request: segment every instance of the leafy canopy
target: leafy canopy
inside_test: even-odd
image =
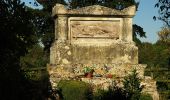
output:
[[[157,4],[156,2],[155,7],[159,9],[158,12],[160,16],[159,15],[158,19],[164,21],[162,22],[166,22],[165,23],[169,28],[170,26],[170,0],[157,0]],[[155,15],[154,18],[155,19],[156,19]]]
[[[21,3],[20,0],[1,0],[0,3],[0,35],[1,33],[0,39],[0,43],[1,47],[0,52],[0,62],[2,66],[0,68],[1,68],[0,71],[5,73],[5,71],[9,70],[13,70],[6,67],[9,67],[18,66],[20,57],[26,54],[29,47],[33,45],[33,44],[37,42],[37,38],[35,33],[34,31],[34,27],[32,21],[33,18],[31,13],[25,9],[27,8],[24,5],[24,3]]]
[[[31,12],[26,9],[28,8],[24,5],[25,4],[20,2],[20,0],[0,0],[0,35],[1,33],[0,40],[0,46],[1,44],[0,53],[0,98],[4,98],[7,100],[15,99],[16,100],[23,100],[23,95],[24,85],[24,78],[22,77],[20,65],[20,57],[25,55],[30,47],[36,43],[38,42],[38,40],[34,30],[34,26],[33,21],[34,18]]]
[[[139,4],[134,1],[136,0],[68,0],[69,2],[69,8],[72,9],[83,7],[93,5],[100,5],[113,8],[121,10],[122,9],[132,5],[137,5]]]

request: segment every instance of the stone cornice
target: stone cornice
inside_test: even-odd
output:
[[[76,15],[77,17],[77,15],[86,16],[113,16],[132,17],[135,15],[136,9],[135,5],[128,7],[122,10],[118,10],[102,6],[98,5],[94,5],[80,8],[76,9],[68,10],[64,5],[60,4],[55,4],[57,5],[53,7],[52,16],[65,15],[72,16]]]

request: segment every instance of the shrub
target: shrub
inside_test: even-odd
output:
[[[140,81],[141,82],[138,76],[138,74],[136,70],[137,69],[133,70],[131,74],[125,77],[123,82],[124,88],[127,93],[127,95],[126,95],[128,99],[133,100],[139,100],[141,94],[142,88],[140,85]]]
[[[104,90],[100,89],[94,94],[94,96],[93,100],[127,100],[125,92],[123,89],[115,86],[111,86],[111,88],[110,86],[108,90]]]
[[[92,90],[91,86],[87,83],[81,81],[69,80],[61,80],[58,85],[58,88],[60,92],[60,98],[63,100],[92,100]]]
[[[135,69],[134,71],[133,69],[132,74],[130,74],[124,78],[123,85],[125,86],[122,88],[118,87],[115,83],[115,86],[114,83],[111,87],[110,86],[108,90],[99,90],[95,93],[94,98],[94,100],[146,100],[144,99],[140,99],[141,91],[142,91],[142,87],[140,85],[140,79],[138,78],[138,74]],[[148,100],[153,100],[151,99],[145,99]],[[144,98],[143,95],[142,98]]]
[[[138,100],[153,100],[151,96],[152,95],[146,94],[141,94],[140,99]]]

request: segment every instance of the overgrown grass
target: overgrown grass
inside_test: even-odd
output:
[[[146,94],[141,94],[139,100],[153,100],[151,96],[152,95]]]

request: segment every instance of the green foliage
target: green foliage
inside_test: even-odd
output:
[[[29,68],[22,70],[23,73],[25,78],[29,81],[40,81],[40,80],[48,78],[48,74],[45,67],[41,67],[43,68]]]
[[[138,77],[138,72],[137,74],[136,70],[133,70],[131,74],[125,77],[123,83],[124,87],[122,88],[119,87],[115,84],[114,83],[111,87],[110,86],[108,90],[100,90],[100,89],[96,92],[94,96],[94,100],[113,100],[111,99],[118,100],[140,100],[140,99],[142,88],[140,85],[140,81],[141,82],[139,78]]]
[[[150,95],[141,94],[142,87],[140,86],[140,82],[141,82],[136,71],[137,70],[133,70],[131,74],[130,74],[126,77],[125,78],[123,82],[124,86],[123,88],[119,87],[115,84],[114,83],[107,89],[109,90],[99,89],[93,93],[90,85],[81,81],[69,80],[61,80],[58,85],[59,95],[60,93],[60,99],[63,100],[75,100],[76,97],[76,100],[152,100],[152,97],[148,96]]]
[[[142,27],[135,24],[133,26],[133,41],[138,44],[141,44],[141,41],[136,37],[138,36],[142,38],[146,38],[146,31],[145,33]]]
[[[48,96],[48,88],[49,84],[48,73],[46,70],[46,68],[30,68],[28,69],[22,70],[23,74],[24,78],[25,76],[26,81],[24,85],[25,90],[24,91],[22,94],[23,98],[23,99],[20,100],[46,100],[46,99]]]
[[[0,3],[1,8],[0,21],[0,28],[1,26],[0,35],[1,33],[0,42],[1,47],[0,52],[1,58],[0,62],[3,67],[0,71],[6,73],[5,70],[9,70],[10,69],[6,69],[5,66],[11,67],[15,64],[17,67],[19,63],[19,58],[27,53],[27,48],[31,46],[36,42],[37,42],[37,39],[33,30],[32,18],[32,14],[25,9],[24,4],[20,4],[22,3],[18,0],[1,0]]]
[[[141,94],[140,98],[138,99],[141,100],[152,100],[154,99],[150,96],[152,95],[146,94]]]
[[[110,90],[102,90],[100,89],[95,93],[94,98],[93,100],[153,100],[151,96],[152,95],[147,94],[143,94],[139,95],[139,97],[138,98],[140,99],[135,98],[131,97],[132,98],[127,98],[126,94],[127,92],[121,88],[115,87],[115,86],[111,88],[108,89]]]
[[[159,39],[162,41],[166,41],[164,42],[170,43],[170,27],[162,27],[162,28],[158,33]]]
[[[0,40],[0,46],[1,44],[0,53],[0,97],[1,99],[10,100],[12,99],[19,100],[23,97],[24,97],[25,89],[24,84],[25,86],[25,80],[23,76],[22,76],[20,64],[20,57],[25,55],[28,51],[28,47],[29,48],[36,43],[37,43],[38,40],[34,31],[34,26],[32,22],[33,17],[32,13],[27,10],[26,9],[25,5],[18,0],[0,0],[0,35],[1,33]]]
[[[52,42],[53,44],[54,36],[54,22],[52,16],[51,18],[52,11],[52,7],[57,3],[65,4],[66,6],[66,2],[63,0],[36,0],[38,2],[35,2],[31,2],[37,5],[39,5],[36,3],[39,2],[37,3],[39,3],[44,7],[40,10],[28,8],[29,12],[30,10],[34,16],[33,22],[35,27],[35,31],[38,35],[40,41],[41,39],[41,43],[42,42],[44,46],[44,50],[48,52],[46,53],[49,54],[50,49]]]
[[[0,34],[1,34],[0,41],[1,48],[0,49],[0,57],[1,55],[0,61],[1,65],[0,66],[0,98],[3,100],[42,100],[45,98],[47,89],[48,77],[45,78],[41,72],[32,71],[28,71],[23,73],[21,69],[21,65],[25,67],[30,67],[29,64],[35,64],[36,66],[40,66],[45,65],[43,60],[46,60],[42,57],[41,59],[40,55],[43,55],[42,48],[32,46],[38,43],[40,39],[39,36],[41,34],[37,27],[35,22],[39,21],[39,25],[43,26],[42,22],[40,25],[41,19],[39,19],[40,14],[42,16],[47,15],[44,13],[38,13],[37,14],[38,10],[34,11],[24,5],[24,3],[21,3],[20,0],[1,0],[0,3],[0,29],[1,27]],[[19,62],[23,60],[22,64]],[[24,56],[26,57],[22,59],[23,55]],[[33,47],[35,48],[31,49],[29,49]],[[38,76],[33,76],[36,74]],[[36,51],[36,50],[40,50],[41,51]]]
[[[41,42],[44,46],[44,50],[49,52],[49,50],[54,39],[54,22],[52,17],[51,16],[51,10],[49,11],[44,8],[42,10],[38,10],[29,8],[26,9],[31,12],[32,12],[33,16],[34,14],[34,19],[32,20],[35,27],[34,28],[34,32],[36,33],[39,40],[39,42]]]
[[[34,45],[31,49],[29,49],[28,53],[24,56],[20,58],[20,61],[22,69],[26,68],[41,67],[46,67],[46,65],[48,61],[48,60],[47,56],[46,56],[42,46],[41,46],[38,44]]]
[[[155,5],[156,9],[157,7],[158,9],[159,16],[158,19],[164,22],[165,22],[165,23],[169,28],[170,26],[170,5],[169,7],[170,0],[157,0],[157,3]],[[156,19],[155,15],[154,18],[155,19]]]
[[[76,100],[74,99],[79,100],[91,100],[92,98],[92,89],[90,85],[86,83],[81,81],[67,80],[61,80],[58,85],[58,89],[59,89],[62,95],[59,96],[63,99],[61,100]]]
[[[123,89],[118,87],[114,85],[110,86],[108,90],[106,90],[98,89],[96,93],[94,95],[93,100],[114,100],[112,99],[117,100],[127,100],[126,93]]]
[[[148,43],[143,43],[140,45],[139,46],[139,63],[149,64],[147,65],[150,67],[154,66],[157,67],[155,66],[163,67],[167,67],[169,66],[170,52],[169,53],[170,47],[169,49],[168,43],[162,41],[158,41],[158,42],[154,44]]]
[[[145,75],[148,74],[146,75],[151,75],[156,81],[157,79],[157,88],[160,93],[165,93],[170,89],[168,85],[166,84],[170,84],[167,82],[169,82],[170,76],[169,70],[168,70],[170,66],[170,54],[169,50],[170,52],[169,42],[160,40],[158,41],[154,44],[148,43],[143,43],[140,45],[139,46],[139,63],[143,63],[148,65],[147,68],[148,69],[153,70],[151,71],[145,70]],[[161,94],[161,97],[166,98],[168,98],[169,97],[165,95],[167,94]],[[168,69],[166,70],[159,70],[161,69]],[[161,79],[161,83],[160,81]]]
[[[51,12],[53,6],[57,3],[63,4],[66,5],[66,4],[65,0],[35,0],[43,6],[43,10],[46,11]],[[36,3],[35,1],[34,3]]]
[[[170,98],[170,89],[169,91],[161,92],[159,92],[160,98],[160,100],[169,100]]]
[[[134,69],[131,74],[125,77],[123,82],[124,88],[127,93],[127,98],[131,100],[139,100],[140,94],[141,96],[142,87],[140,86],[140,82],[141,82],[139,78],[138,79],[138,74],[135,69]]]
[[[83,69],[84,73],[88,73],[93,71],[94,69],[90,67],[89,68],[88,66],[84,67],[84,71]]]
[[[82,7],[94,5],[100,5],[113,8],[121,10],[122,9],[132,5],[136,5],[139,4],[134,1],[136,0],[68,0],[69,2],[69,8],[72,9],[81,8]]]
[[[158,89],[161,93],[161,91],[165,91],[170,90],[170,86],[168,86],[169,82],[157,82]]]

